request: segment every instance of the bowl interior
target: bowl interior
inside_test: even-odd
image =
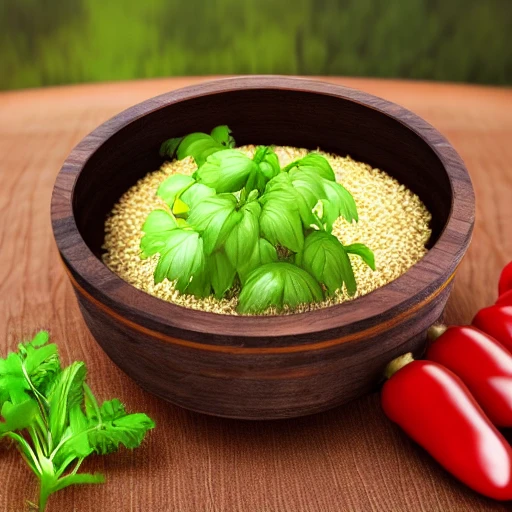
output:
[[[172,103],[139,117],[115,133],[98,148],[85,164],[74,189],[73,206],[76,224],[84,240],[96,257],[100,257],[104,234],[104,220],[114,204],[127,189],[148,172],[157,169],[163,161],[158,152],[160,144],[166,139],[196,131],[210,131],[215,125],[228,124],[232,130],[238,145],[249,144],[271,144],[320,149],[366,162],[387,172],[418,195],[432,214],[430,246],[436,242],[447,222],[452,205],[452,193],[449,178],[440,160],[428,144],[411,129],[397,120],[373,108],[351,100],[329,95],[303,91],[258,88],[220,92]]]

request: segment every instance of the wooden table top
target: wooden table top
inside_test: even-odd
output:
[[[182,410],[142,391],[108,359],[87,331],[56,250],[50,228],[49,204],[54,179],[68,153],[83,136],[121,110],[157,94],[204,80],[196,77],[64,87],[0,93],[0,352],[1,356],[41,328],[49,329],[65,363],[83,359],[89,367],[89,384],[101,399],[119,397],[130,410],[147,412],[158,425],[141,448],[133,452],[123,451],[107,457],[92,457],[82,467],[89,472],[101,471],[107,476],[107,485],[70,487],[50,498],[49,511],[170,511],[189,512],[352,511],[398,512],[423,511],[506,511],[510,507],[481,497],[457,482],[383,416],[377,393],[323,414],[298,419],[272,422],[245,422],[207,417]],[[464,158],[476,189],[477,219],[472,245],[460,268],[446,311],[447,323],[469,322],[477,309],[495,300],[499,270],[512,256],[512,89],[418,82],[328,78],[332,82],[355,87],[401,104],[423,117],[444,134]],[[35,499],[37,482],[15,449],[6,442],[0,443],[0,511],[27,510],[25,499]]]

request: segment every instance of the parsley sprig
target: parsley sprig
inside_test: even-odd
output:
[[[350,223],[358,220],[357,208],[351,193],[337,182],[329,161],[319,153],[312,152],[282,168],[272,146],[258,146],[252,158],[237,150],[228,126],[217,126],[210,134],[194,133],[165,141],[160,148],[161,155],[173,159],[193,158],[198,168],[192,176],[172,175],[161,184],[157,192],[169,208],[151,211],[143,226],[144,235],[141,241],[141,258],[160,254],[154,275],[155,284],[167,279],[175,282],[178,291],[201,297],[212,295],[220,299],[235,286],[241,286],[238,309],[239,313],[259,313],[270,307],[281,309],[322,300],[344,287],[349,295],[353,295],[357,288],[349,254],[359,255],[366,264],[375,270],[374,254],[363,244],[343,245],[332,233],[333,225],[340,216]]]
[[[121,402],[117,399],[106,401],[100,406],[86,382],[86,365],[78,360],[65,368],[61,367],[56,344],[49,343],[49,334],[42,330],[30,342],[19,344],[17,353],[12,352],[4,359],[0,359],[0,405],[1,411],[0,436],[12,439],[16,444],[24,460],[40,481],[38,509],[44,512],[49,496],[53,493],[74,484],[88,484],[105,482],[102,474],[77,473],[83,461],[91,453],[103,455],[117,451],[120,445],[133,449],[140,445],[147,431],[155,426],[153,422],[145,413],[127,414]]]

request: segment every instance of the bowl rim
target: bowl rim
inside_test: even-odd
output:
[[[144,101],[123,111],[99,126],[79,142],[68,156],[56,178],[51,201],[52,226],[58,250],[76,291],[102,308],[104,312],[133,327],[146,330],[166,341],[176,341],[175,334],[202,346],[247,346],[264,349],[266,345],[289,345],[292,337],[294,345],[311,345],[312,333],[320,343],[328,343],[330,338],[349,332],[342,341],[360,339],[377,330],[388,329],[432,301],[450,282],[470,242],[475,216],[474,193],[470,178],[462,160],[450,143],[430,124],[404,107],[356,89],[317,80],[286,76],[254,75],[213,80],[171,91]],[[354,102],[388,116],[413,132],[431,148],[443,165],[450,183],[452,203],[447,222],[438,239],[425,256],[395,280],[357,299],[312,311],[287,315],[244,316],[220,314],[191,309],[165,301],[140,290],[123,280],[94,255],[81,236],[74,218],[73,205],[74,189],[81,172],[89,159],[106,140],[127,125],[148,114],[173,104],[203,96],[255,89],[295,91],[331,96]]]

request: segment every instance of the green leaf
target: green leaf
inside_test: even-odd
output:
[[[356,292],[356,282],[348,255],[343,246],[337,238],[331,234],[321,231],[314,231],[306,237],[301,262],[301,266],[319,281],[325,285],[330,295],[345,285],[350,296]]]
[[[178,174],[173,174],[161,183],[157,190],[157,196],[161,198],[170,207],[172,207],[177,196],[183,191],[192,185],[196,181],[190,176]]]
[[[253,249],[252,253],[248,260],[238,268],[238,273],[242,284],[244,284],[248,275],[256,268],[265,264],[275,262],[278,260],[277,252],[274,246],[270,242],[263,238],[259,238]]]
[[[236,271],[235,268],[226,255],[224,251],[220,250],[211,254],[207,261],[207,273],[210,277],[212,286],[215,293],[215,297],[218,299],[222,298],[226,292],[228,290],[232,287]]]
[[[90,426],[89,420],[82,411],[81,406],[78,404],[69,409],[69,425],[63,435],[64,442],[55,455],[54,460],[55,465],[60,468],[60,471],[64,470],[63,465],[68,465],[73,459],[78,458],[87,457],[93,450],[89,442],[88,433]]]
[[[177,224],[175,218],[168,212],[164,210],[158,209],[151,212],[148,216],[141,230],[145,233],[141,240],[140,249],[141,247],[141,257],[146,258],[160,252],[165,246],[173,230],[177,229]]]
[[[23,343],[18,345],[19,354],[28,375],[35,389],[44,395],[49,385],[54,378],[61,370],[56,344],[47,344],[49,340],[49,335],[47,331],[40,331],[29,343]]]
[[[209,156],[219,151],[225,150],[225,146],[217,141],[210,135],[203,133],[193,133],[183,138],[183,140],[178,147],[177,152],[177,156],[180,160],[190,155],[194,160],[198,168],[201,168]]]
[[[215,189],[217,193],[232,192],[237,192],[243,188],[252,172],[258,170],[257,164],[247,156],[238,150],[234,149],[225,149],[208,157],[204,165],[199,168],[196,174],[197,180],[206,185]]]
[[[122,445],[130,449],[136,448],[140,445],[148,430],[154,428],[155,424],[148,416],[142,413],[131,414],[127,414],[124,407],[119,400],[115,399],[114,400],[106,401],[102,404],[99,417],[94,415],[90,417],[91,425],[96,424],[98,428],[89,432],[89,441],[94,451],[99,454],[106,454],[114,452]]]
[[[279,310],[286,306],[293,308],[301,304],[321,301],[323,297],[321,287],[313,277],[304,270],[290,263],[281,262],[265,264],[255,269],[249,274],[240,294],[238,309],[239,313],[255,313],[262,312],[272,306]]]
[[[184,292],[194,274],[202,269],[204,265],[203,241],[196,231],[178,228],[170,231],[164,247],[160,249],[160,256],[155,270],[154,277],[155,283],[159,283],[166,278],[171,281],[176,280],[176,287],[179,291]]]
[[[182,137],[172,138],[165,141],[160,148],[160,155],[168,157],[172,159],[176,157],[180,160],[188,156],[192,157],[198,167],[202,166],[209,155],[226,148],[231,148],[235,146],[235,140],[231,135],[231,131],[225,124],[214,128],[210,135],[199,132],[193,133]]]
[[[165,141],[161,144],[159,152],[160,156],[164,157],[166,156],[172,159],[175,157],[177,148],[182,141],[184,137],[178,137],[176,138],[172,138]]]
[[[259,217],[261,213],[261,206],[257,201],[247,202],[240,210],[241,214],[241,219],[238,223],[234,225],[225,242],[225,251],[227,256],[233,267],[237,268],[244,264],[250,257],[259,238]]]
[[[8,353],[7,359],[0,359],[0,405],[1,405],[8,400],[15,404],[23,402],[29,398],[26,392],[30,387],[23,370],[21,357],[16,353]]]
[[[56,379],[48,393],[49,413],[49,427],[52,437],[54,443],[58,443],[67,427],[69,420],[69,414],[71,409],[76,406],[82,404],[84,395],[84,385],[86,374],[86,367],[83,362],[79,361],[73,363],[62,371]]]
[[[0,423],[0,433],[25,429],[26,428],[32,425],[36,417],[39,413],[39,407],[36,401],[32,399],[28,399],[23,402],[16,404],[6,401],[1,408],[1,415],[5,421]]]
[[[376,271],[374,255],[372,251],[366,246],[363,244],[357,243],[345,246],[344,247],[345,251],[350,254],[354,254],[360,256],[363,260],[372,270]]]
[[[188,205],[182,201],[178,196],[174,201],[174,203],[172,207],[172,213],[176,216],[186,216],[190,209]]]
[[[327,225],[329,231],[332,231],[332,226],[336,219],[340,216],[344,217],[349,222],[358,221],[357,207],[353,197],[343,186],[338,183],[324,180],[323,183],[326,199],[322,199],[324,214],[322,219]]]
[[[269,182],[262,197],[260,198],[260,202],[263,206],[260,218],[260,226],[261,232],[268,241],[275,245],[279,244],[295,252],[302,250],[304,238],[300,214],[299,212],[296,192],[287,180],[290,180],[283,173]]]
[[[21,346],[25,348],[29,346],[36,348],[40,347],[47,344],[49,340],[49,335],[48,331],[42,330],[37,333],[31,341],[25,344],[21,344]]]
[[[180,197],[183,202],[188,205],[190,209],[194,208],[207,197],[211,197],[217,194],[214,189],[203,184],[199,183],[194,183],[191,187],[186,189],[181,195]]]
[[[236,197],[232,194],[221,194],[216,196],[208,197],[198,204],[195,207],[190,213],[188,220],[189,224],[195,228],[201,234],[204,241],[204,252],[208,255],[223,244],[232,229],[241,219],[241,214],[235,210],[237,203]]]
[[[264,176],[267,181],[278,175],[281,172],[279,160],[276,154],[272,148],[267,146],[257,146],[253,159],[258,165],[260,173]]]
[[[211,295],[211,288],[212,286],[210,277],[206,271],[206,267],[202,270],[197,272],[193,275],[189,284],[184,290],[184,293],[194,296],[198,298],[205,298]]]
[[[314,152],[312,152],[304,157],[291,163],[285,167],[284,171],[288,171],[294,168],[305,171],[309,171],[327,180],[335,182],[336,178],[333,170],[327,159],[323,156]]]
[[[318,175],[306,170],[299,171],[291,171],[289,174],[291,183],[297,194],[297,201],[302,221],[305,227],[308,228],[313,224],[315,220],[311,212],[321,197],[326,197],[323,185],[323,180]]]
[[[221,125],[214,128],[211,132],[211,137],[217,142],[227,148],[233,148],[235,145],[235,140],[231,134],[232,132],[227,125]]]

